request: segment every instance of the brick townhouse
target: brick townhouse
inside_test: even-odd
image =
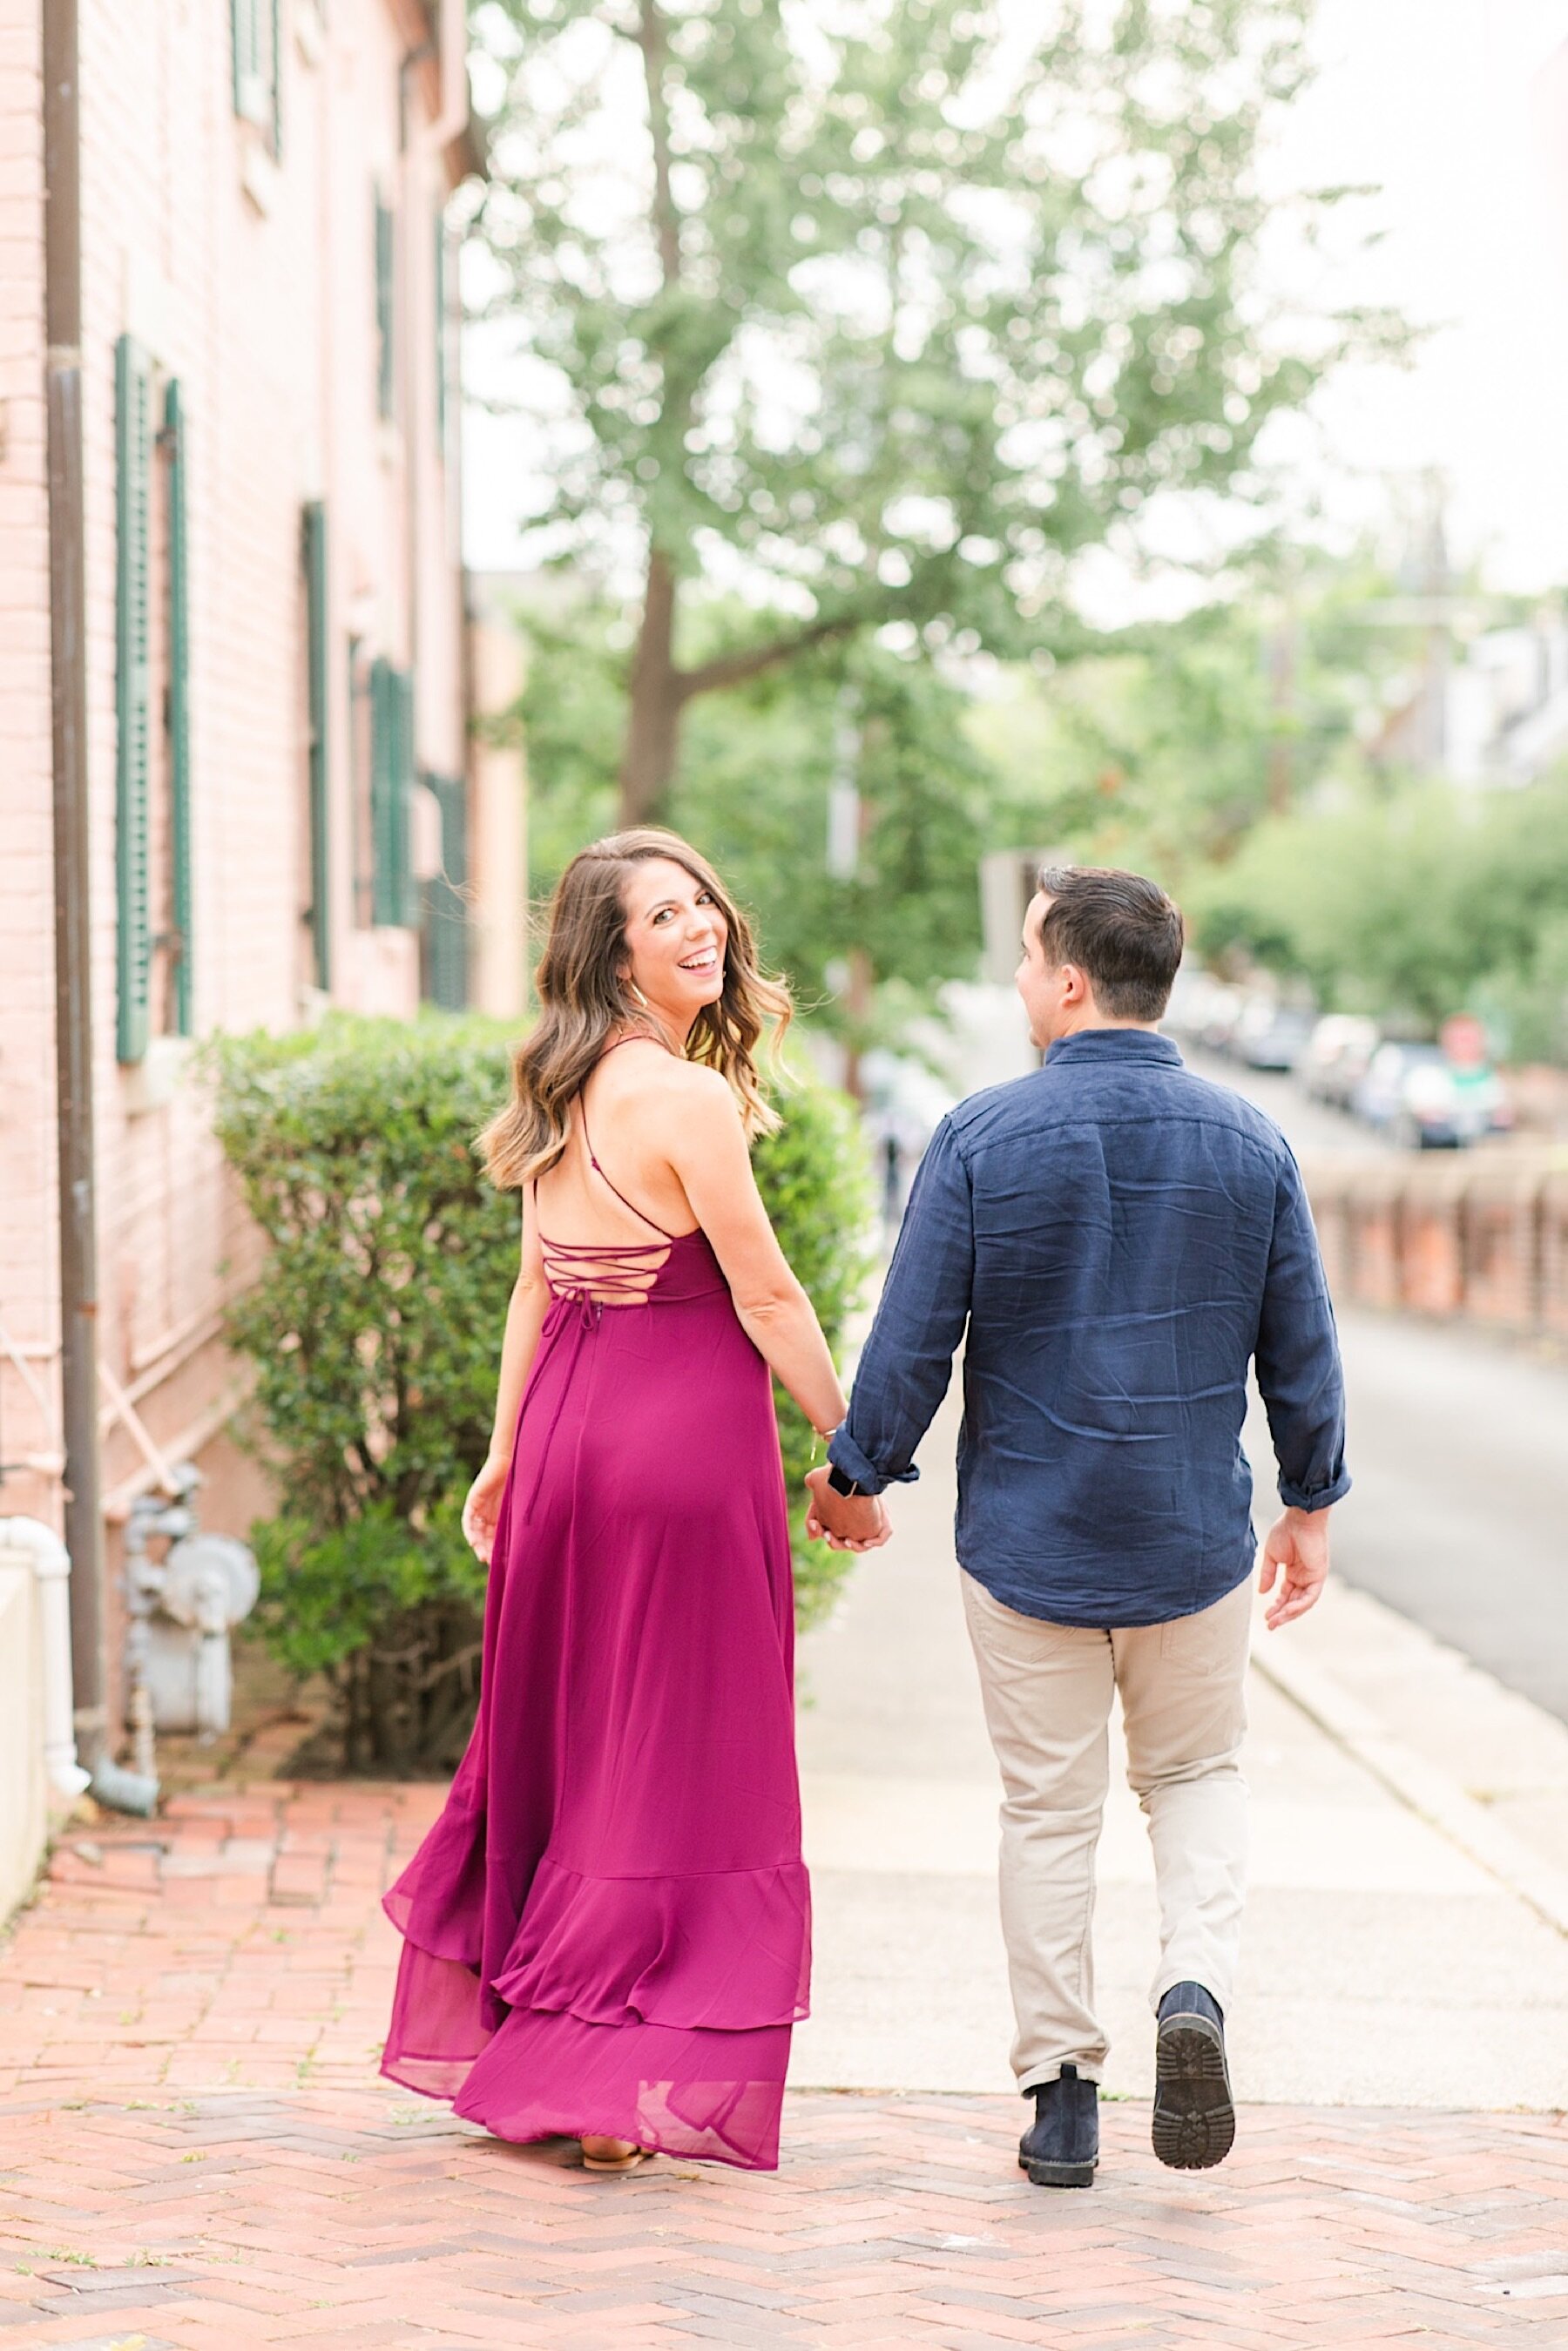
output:
[[[0,1518],[24,1513],[63,1531],[70,1553],[78,1733],[85,1762],[120,1735],[119,1528],[164,1462],[190,1458],[204,1470],[203,1523],[242,1534],[260,1498],[253,1472],[223,1433],[237,1395],[219,1321],[249,1246],[204,1113],[193,1050],[213,1030],[299,1025],[327,1004],[403,1016],[422,1001],[515,1011],[521,998],[524,896],[519,774],[470,740],[476,675],[497,663],[497,640],[466,615],[458,538],[455,193],[483,170],[469,120],[463,0],[0,0]],[[0,1748],[17,1711],[0,1687]]]

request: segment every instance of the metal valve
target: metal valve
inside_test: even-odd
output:
[[[132,1503],[126,1531],[128,1708],[138,1771],[152,1775],[154,1730],[193,1732],[210,1738],[229,1728],[232,1682],[229,1633],[252,1609],[258,1594],[260,1576],[250,1548],[231,1536],[198,1531],[193,1499],[201,1479],[193,1464],[177,1467],[175,1496],[148,1495]],[[160,1558],[152,1556],[148,1544],[162,1539],[168,1546]]]

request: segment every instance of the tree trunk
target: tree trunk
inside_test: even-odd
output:
[[[848,1031],[842,1087],[855,1102],[864,1107],[862,1061],[864,1040],[873,1005],[874,976],[870,956],[863,945],[852,946],[848,955],[849,977],[845,998]]]
[[[624,828],[661,821],[674,773],[684,695],[674,659],[675,580],[669,559],[655,549],[650,557],[642,623],[631,676],[628,724],[620,777],[620,822]]]

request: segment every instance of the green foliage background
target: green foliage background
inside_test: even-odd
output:
[[[881,986],[866,1042],[891,1038],[946,979],[971,977],[980,944],[977,861],[988,848],[1038,846],[1151,872],[1180,898],[1200,955],[1233,968],[1256,964],[1310,985],[1321,1001],[1421,1028],[1465,1007],[1481,1012],[1509,1059],[1568,1061],[1568,770],[1522,789],[1463,789],[1387,764],[1368,747],[1368,725],[1399,705],[1421,670],[1423,631],[1398,622],[1397,580],[1364,552],[1340,561],[1281,550],[1242,594],[1166,624],[1124,630],[1068,665],[1010,664],[963,684],[875,643],[849,658],[823,655],[697,706],[672,812],[759,916],[765,949],[791,977],[825,1027],[852,1033],[833,969],[855,944],[866,947]],[[535,793],[531,853],[541,891],[580,842],[612,822],[628,632],[623,617],[590,601],[549,621],[525,611],[532,668],[516,723],[526,728]],[[858,772],[867,812],[862,872],[851,883],[824,872],[828,800],[847,692],[861,725]],[[1285,646],[1290,690],[1281,695],[1270,671]],[[1498,625],[1529,618],[1498,599]]]
[[[1309,799],[1329,781],[1357,789],[1372,781],[1356,730],[1410,658],[1415,632],[1366,625],[1366,614],[1390,594],[1387,577],[1365,553],[1333,562],[1280,547],[1250,568],[1239,590],[1166,624],[1124,629],[1048,674],[1018,665],[1002,674],[998,690],[977,700],[968,726],[977,746],[1004,778],[1007,799],[1020,806],[1033,789],[1039,840],[1064,844],[1083,861],[1142,867],[1178,892],[1206,870],[1225,865],[1270,811],[1274,789]]]
[[[296,1673],[327,1672],[346,1710],[367,1699],[363,1659],[377,1649],[428,1650],[427,1672],[469,1646],[486,1577],[461,1536],[461,1503],[487,1451],[507,1298],[518,1264],[518,1207],[483,1179],[472,1140],[507,1093],[508,1039],[496,1025],[429,1017],[413,1024],[339,1017],[307,1033],[223,1040],[214,1050],[219,1137],[268,1246],[258,1279],[230,1311],[228,1337],[256,1368],[252,1440],[277,1474],[280,1510],[253,1531],[263,1576],[257,1623],[271,1648]],[[863,1152],[849,1107],[819,1088],[799,1084],[780,1094],[785,1127],[756,1148],[758,1178],[783,1247],[812,1296],[831,1343],[840,1344],[864,1279],[872,1210]],[[791,1499],[802,1622],[827,1602],[845,1557],[804,1543],[800,1481],[810,1457],[810,1433],[786,1398],[779,1418]],[[430,1733],[428,1721],[403,1741],[416,1749]],[[471,1696],[471,1676],[446,1675]]]
[[[1279,970],[1306,977],[1324,1004],[1376,1013],[1426,1028],[1458,1008],[1474,1008],[1490,1021],[1500,1053],[1511,1060],[1568,1061],[1568,775],[1558,773],[1523,789],[1470,792],[1440,783],[1415,781],[1340,794],[1289,818],[1260,824],[1229,866],[1204,876],[1192,905],[1199,944],[1217,956],[1241,947]]]
[[[473,17],[491,114],[489,176],[479,220],[491,318],[504,319],[528,366],[517,378],[549,448],[549,496],[534,519],[538,559],[571,559],[604,576],[636,560],[648,588],[644,651],[685,699],[734,684],[758,658],[779,662],[897,623],[931,656],[984,648],[1005,658],[1077,644],[1066,559],[1131,528],[1147,502],[1168,492],[1256,495],[1258,439],[1271,417],[1299,405],[1342,353],[1396,348],[1401,331],[1387,317],[1343,311],[1308,320],[1272,305],[1258,264],[1260,243],[1287,211],[1307,239],[1322,228],[1344,192],[1267,194],[1258,163],[1271,127],[1310,78],[1310,0],[1211,0],[1181,8],[1074,0],[1021,14],[962,0],[904,0],[885,8],[795,11],[777,0],[489,0]],[[758,591],[714,614],[704,586],[742,569]],[[670,816],[661,777],[647,813]],[[613,193],[600,159],[613,145]]]
[[[829,1030],[848,1036],[853,1025],[835,986],[835,967],[856,946],[865,950],[883,993],[862,1043],[892,1031],[915,999],[925,1004],[942,980],[971,972],[979,948],[978,858],[1009,826],[1033,822],[1027,802],[971,738],[969,696],[925,665],[867,643],[851,654],[820,655],[695,705],[688,720],[684,761],[666,811],[668,822],[708,856],[757,924],[766,962],[788,974],[810,1016]],[[524,622],[530,644],[528,683],[516,720],[527,747],[531,788],[529,844],[532,889],[543,898],[573,852],[616,820],[616,763],[625,704],[626,634],[617,612],[589,604],[552,623],[530,610]],[[849,755],[864,808],[859,870],[852,880],[832,879],[825,870],[830,784]]]

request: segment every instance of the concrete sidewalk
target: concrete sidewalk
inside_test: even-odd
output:
[[[1334,1585],[1312,1618],[1276,1635],[1258,1625],[1246,1768],[1252,1790],[1253,1852],[1244,1967],[1231,2034],[1238,2092],[1243,2100],[1554,2110],[1568,2106],[1568,1935],[1552,1923],[1554,1896],[1568,1930],[1568,1730],[1372,1600]],[[801,1756],[819,1923],[815,2013],[797,2036],[796,2081],[862,2089],[1004,2090],[1011,2025],[995,1896],[998,1787],[960,1605],[951,1543],[955,1408],[951,1401],[922,1451],[922,1480],[894,1497],[894,1541],[862,1561],[834,1618],[802,1643]],[[1156,1950],[1153,1879],[1144,1823],[1114,1754],[1096,1918],[1099,2001],[1114,2040],[1106,2089],[1143,2098],[1152,2090],[1152,2029],[1146,1997]]]

